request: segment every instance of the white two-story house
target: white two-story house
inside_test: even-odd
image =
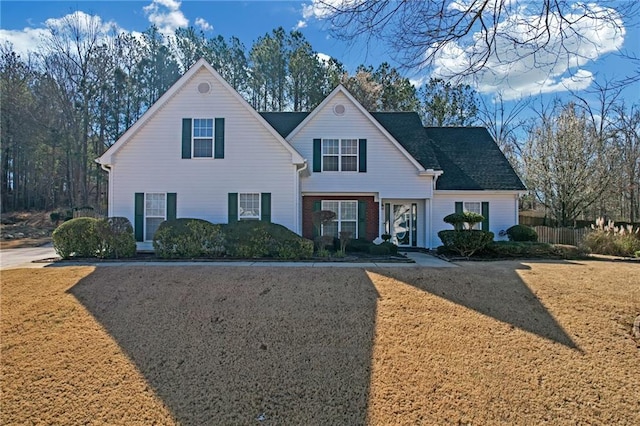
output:
[[[240,220],[265,220],[280,224],[305,237],[313,238],[316,231],[311,220],[315,210],[333,210],[337,219],[322,228],[322,234],[338,236],[340,231],[350,231],[353,237],[372,240],[387,232],[399,246],[434,248],[441,244],[436,232],[450,227],[441,220],[449,213],[463,210],[476,211],[486,217],[481,226],[497,234],[518,222],[518,197],[526,189],[485,128],[475,127],[453,128],[424,128],[416,113],[371,113],[365,110],[344,87],[339,86],[317,107],[309,113],[257,113],[205,60],[200,60],[179,79],[124,135],[97,160],[109,174],[109,216],[125,216],[133,222],[139,249],[150,249],[154,232],[162,221],[173,218],[201,218],[217,224]]]

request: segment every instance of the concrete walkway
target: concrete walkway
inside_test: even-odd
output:
[[[42,262],[41,259],[49,259],[57,257],[51,244],[43,247],[33,248],[11,249],[3,250],[0,255],[0,269],[32,268],[68,266],[186,266],[261,267],[333,267],[370,268],[374,267],[389,268],[408,267],[412,268],[421,267],[439,268],[446,267],[456,267],[456,265],[424,253],[416,252],[403,253],[416,263],[382,262],[302,262],[224,261],[172,261],[168,262],[158,261],[122,262],[115,261],[99,262],[81,262],[77,261],[61,262]]]
[[[49,263],[31,263],[34,261],[45,259],[57,258],[57,255],[51,243],[44,245],[45,246],[30,248],[20,248],[0,250],[0,269],[31,268],[38,268],[49,265]]]

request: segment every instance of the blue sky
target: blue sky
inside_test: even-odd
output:
[[[367,46],[361,44],[349,45],[331,37],[326,23],[314,9],[313,0],[287,1],[241,1],[179,0],[75,1],[11,1],[1,0],[0,5],[0,41],[10,40],[20,53],[36,46],[38,38],[44,33],[47,20],[60,18],[76,10],[100,17],[103,22],[110,22],[122,30],[132,32],[144,31],[153,23],[169,32],[180,26],[194,26],[205,30],[207,36],[238,36],[248,49],[258,37],[279,26],[287,30],[300,29],[318,52],[330,55],[341,61],[351,72],[362,63],[376,66],[385,60],[396,66],[389,53],[383,45]],[[611,53],[597,54],[590,60],[566,70],[562,70],[550,78],[551,71],[543,69],[533,72],[526,63],[510,69],[507,84],[500,83],[507,91],[507,98],[515,98],[518,94],[543,93],[546,100],[555,95],[567,96],[567,85],[580,93],[593,85],[632,74],[640,66]],[[638,17],[623,17],[627,34],[611,42],[603,51],[619,49],[640,57],[640,23]],[[483,76],[477,87],[483,93],[490,95],[500,86],[488,77]],[[640,83],[625,89],[624,95],[629,103],[640,101]],[[415,82],[424,79],[439,71],[437,67],[411,76]],[[605,5],[616,5],[616,1],[598,2]],[[576,80],[571,75],[577,75],[584,78]]]

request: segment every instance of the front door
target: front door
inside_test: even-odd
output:
[[[385,206],[388,212],[385,227],[392,237],[392,241],[399,246],[409,247],[417,245],[417,203],[408,203],[400,204],[390,203]]]

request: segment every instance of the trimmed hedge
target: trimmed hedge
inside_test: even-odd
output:
[[[437,233],[443,243],[445,250],[449,250],[465,257],[469,257],[485,247],[494,240],[494,232],[479,230],[443,230]]]
[[[510,241],[521,242],[534,242],[538,241],[538,235],[536,231],[532,228],[528,226],[524,225],[514,225],[506,230],[506,233]]]
[[[584,252],[575,246],[557,245],[546,243],[526,241],[521,242],[513,241],[497,241],[489,244],[479,255],[490,258],[551,258],[574,259],[581,258],[585,256]]]
[[[359,239],[354,239],[349,242],[346,247],[346,252],[361,252],[365,253],[370,252],[370,248],[377,245],[372,242],[364,238],[357,238]]]
[[[124,217],[109,217],[111,218],[98,219],[94,224],[94,230],[98,241],[97,256],[103,258],[116,258],[131,257],[136,254],[136,245],[133,227],[130,221]]]
[[[68,259],[71,257],[94,257],[98,254],[99,243],[98,238],[93,227],[98,220],[94,218],[83,217],[69,220],[63,223],[55,229],[52,235],[54,249],[59,256],[63,259]]]
[[[260,221],[240,221],[222,226],[226,240],[226,251],[229,256],[247,258],[273,257],[285,259],[304,259],[312,257],[314,246],[313,242],[294,233],[282,225]]]
[[[132,226],[127,218],[121,217],[98,219],[86,217],[82,217],[66,221],[56,228],[52,235],[54,248],[57,254],[64,259],[72,257],[90,257],[111,258],[130,257],[136,254],[136,245]]]
[[[163,258],[186,258],[209,257],[217,257],[225,254],[225,238],[220,225],[215,225],[205,220],[188,218],[182,218],[162,222],[154,235],[153,244],[156,256]]]

